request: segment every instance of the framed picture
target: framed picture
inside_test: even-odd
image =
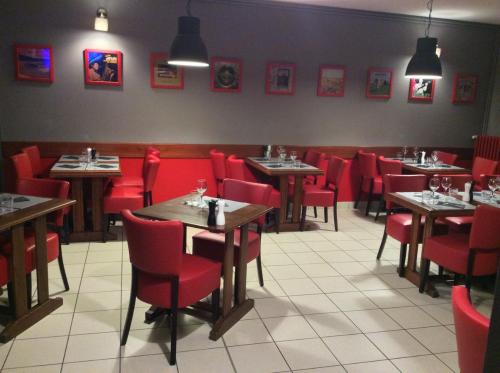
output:
[[[276,95],[294,95],[295,91],[296,71],[296,65],[292,63],[269,62],[267,65],[266,78],[266,93]]]
[[[184,89],[184,68],[168,64],[168,55],[165,53],[150,53],[150,83],[152,88],[171,89]]]
[[[48,45],[20,45],[14,45],[15,75],[16,80],[29,81],[33,81],[45,83],[52,83],[54,78],[53,53],[52,47]]]
[[[239,59],[231,58],[213,57],[211,60],[211,74],[210,87],[213,92],[221,92],[236,93],[241,92],[242,84],[243,62]]]
[[[344,97],[345,79],[345,66],[329,65],[321,65],[319,68],[319,73],[317,87],[317,96],[338,97]]]
[[[456,74],[455,77],[453,87],[453,94],[452,99],[453,103],[459,104],[466,103],[472,103],[475,101],[477,88],[478,79],[478,75],[460,74]]]
[[[370,68],[368,71],[368,75],[366,89],[366,97],[376,99],[390,99],[392,92],[392,84],[393,70],[384,68]]]
[[[409,88],[408,99],[412,101],[432,102],[434,94],[435,86],[435,80],[427,79],[410,79]]]
[[[85,84],[96,85],[121,86],[122,84],[122,53],[118,51],[98,50],[90,49],[85,49],[84,54]]]

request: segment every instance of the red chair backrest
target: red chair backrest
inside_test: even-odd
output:
[[[34,145],[32,146],[26,147],[22,149],[23,154],[24,152],[28,157],[31,163],[32,170],[34,175],[37,176],[41,175],[43,171],[41,161],[40,152],[38,146]]]
[[[332,156],[328,162],[328,167],[326,175],[326,186],[334,185],[334,186],[338,187],[344,174],[345,170],[347,167],[348,162],[340,157]]]
[[[215,179],[216,179],[216,182],[222,182],[226,177],[226,166],[225,157],[224,153],[220,152],[219,153],[216,149],[212,149],[211,151],[210,149],[210,156],[213,170]]]
[[[423,175],[397,175],[387,174],[383,176],[383,181],[386,193],[405,192],[421,192],[425,189],[427,182],[427,176]],[[386,200],[386,207],[388,210],[393,207],[393,203]]]
[[[26,153],[20,153],[10,157],[13,163],[17,179],[32,178],[36,175],[34,175],[30,160]]]
[[[467,174],[459,174],[455,175],[443,174],[435,174],[434,177],[442,178],[445,177],[450,177],[451,181],[451,188],[458,188],[460,192],[461,191],[464,191],[465,187],[464,186],[466,182],[470,182],[473,180],[471,175]]]
[[[376,157],[375,153],[366,153],[359,151],[358,155],[360,174],[363,178],[374,178],[378,175],[376,161]]]
[[[18,179],[16,183],[16,193],[18,194],[29,195],[38,197],[53,198],[67,199],[69,194],[70,187],[70,183],[62,180],[48,179],[22,178],[24,179]],[[60,227],[63,225],[63,217],[66,211],[64,208],[56,211],[50,215],[48,220]]]
[[[472,174],[474,181],[479,184],[481,183],[481,175],[486,174],[494,174],[499,162],[480,157],[476,157],[474,160],[472,170]]]
[[[438,160],[446,164],[453,165],[454,165],[459,155],[442,151],[436,151],[436,152],[438,156]]]
[[[160,159],[153,155],[149,155],[145,161],[145,166],[143,178],[144,186],[144,192],[149,192],[153,189],[157,176],[160,164]]]
[[[272,186],[267,184],[256,183],[232,179],[226,178],[223,183],[223,198],[230,200],[268,206],[272,190]],[[255,222],[260,226],[262,226],[264,222],[264,216],[260,216]]]
[[[126,233],[131,264],[140,271],[159,276],[175,276],[179,275],[182,263],[183,249],[183,238],[184,232],[182,222],[174,220],[170,221],[159,221],[147,220],[136,217],[128,209],[121,212],[123,219],[123,223]]]
[[[378,159],[380,173],[382,176],[386,174],[402,174],[402,164],[403,163],[398,160],[394,160],[386,159],[382,156],[381,155]]]
[[[474,215],[472,226],[469,239],[469,244],[471,248],[480,249],[498,249],[500,252],[500,209],[493,206],[485,205],[481,205],[476,208]]]
[[[320,167],[321,161],[323,161],[326,157],[325,153],[321,153],[313,150],[307,150],[304,157],[303,162],[307,164],[311,165],[315,167]]]
[[[483,372],[484,361],[486,350],[490,320],[474,309],[469,300],[467,289],[461,286],[455,286],[452,290],[452,299],[454,320],[458,352],[459,367],[461,373],[474,373]]]
[[[244,160],[240,159],[237,159],[235,155],[231,155],[227,158],[226,162],[227,168],[227,177],[233,179],[245,181],[246,180],[245,173],[245,167]]]
[[[160,156],[160,151],[156,148],[152,146],[148,146],[145,151],[145,155],[144,158],[147,158],[148,155],[153,155],[159,158]]]

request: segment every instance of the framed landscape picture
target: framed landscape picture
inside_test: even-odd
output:
[[[97,85],[120,86],[122,85],[122,53],[119,51],[85,49],[84,55],[85,83],[89,85]]]
[[[368,71],[368,75],[366,89],[366,97],[376,99],[390,99],[392,92],[392,86],[393,70],[384,68],[370,68]]]
[[[234,58],[212,57],[211,60],[211,75],[210,86],[211,90],[217,92],[236,93],[241,92],[242,86],[242,81],[243,65],[242,60]]]
[[[317,85],[317,96],[334,97],[344,97],[345,81],[345,67],[336,65],[321,65],[319,68],[319,73]]]
[[[292,63],[270,62],[267,64],[266,79],[266,93],[276,95],[294,95],[295,91],[296,71],[296,65]]]
[[[434,94],[435,88],[435,80],[427,79],[410,79],[409,87],[408,100],[413,101],[432,102]]]
[[[33,81],[45,83],[52,83],[54,78],[54,73],[53,54],[52,47],[48,45],[14,45],[15,75],[16,80],[27,81]]]
[[[453,103],[459,104],[472,103],[475,101],[477,88],[478,79],[478,75],[460,74],[456,74],[455,77],[453,87],[453,94],[452,99]]]
[[[168,55],[165,53],[156,52],[150,54],[150,83],[152,88],[169,89],[184,89],[184,68],[168,64]]]

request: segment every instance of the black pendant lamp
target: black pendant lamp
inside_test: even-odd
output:
[[[417,40],[417,45],[416,52],[411,59],[407,67],[405,75],[406,78],[419,79],[442,79],[442,71],[440,59],[436,53],[437,43],[438,42],[437,38],[432,38],[428,36],[431,24],[431,17],[433,4],[433,0],[429,0],[427,4],[429,11],[428,21],[424,37]]]
[[[171,46],[170,50],[168,63],[174,65],[193,67],[209,67],[207,50],[203,41],[200,36],[200,19],[192,16],[190,10],[190,4],[191,0],[188,0],[186,7],[187,16],[182,16],[178,18],[178,32]]]

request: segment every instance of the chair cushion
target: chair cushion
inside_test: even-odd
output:
[[[269,205],[274,208],[281,208],[281,195],[280,191],[274,188],[273,187],[269,201]]]
[[[220,262],[223,262],[224,254],[224,249],[225,235],[222,233],[213,233],[208,231],[204,231],[193,236],[193,254],[197,255]],[[258,233],[248,230],[247,263],[255,259],[260,253],[260,237]],[[239,260],[240,234],[240,230],[236,229],[234,237],[234,245],[235,249],[234,262],[235,264]]]
[[[334,193],[331,189],[312,184],[304,184],[302,203],[305,206],[322,206],[324,207],[333,206]]]
[[[104,209],[104,213],[120,213],[124,209],[136,210],[142,208],[144,204],[144,196],[141,187],[130,187],[112,187],[107,190],[105,194],[103,203]]]
[[[111,180],[112,186],[116,187],[131,186],[143,187],[143,177],[139,176],[122,176],[120,177],[112,177]]]
[[[436,263],[453,272],[461,274],[466,274],[467,270],[467,264],[469,252],[469,234],[453,233],[447,235],[437,236],[433,236],[425,240],[423,256],[435,263]],[[477,253],[475,258],[473,275],[478,276],[483,275],[487,275],[496,273],[498,256],[498,251],[493,251],[490,253]]]
[[[383,184],[382,177],[379,175],[373,179],[373,187],[372,194],[381,194],[382,192],[382,186]],[[366,178],[363,179],[362,190],[363,192],[368,193],[370,190],[370,180],[372,179]]]
[[[221,264],[198,256],[184,254],[183,256],[179,279],[179,294],[178,307],[183,308],[193,304],[207,296],[214,290],[220,287]],[[171,308],[171,285],[169,279],[161,276],[156,276],[141,272],[138,272],[138,288],[137,297],[141,300],[149,304],[165,308]]]
[[[449,225],[453,230],[458,231],[463,233],[467,233],[470,229],[472,224],[473,218],[472,216],[460,216],[458,217],[447,217],[442,220],[444,223]]]
[[[412,214],[402,213],[398,213],[396,214],[392,214],[387,216],[386,229],[389,236],[397,240],[403,244],[410,244],[411,236]],[[421,226],[425,223],[425,218],[422,217]],[[421,232],[419,232],[419,237],[421,237]],[[421,240],[419,238],[419,243]]]

